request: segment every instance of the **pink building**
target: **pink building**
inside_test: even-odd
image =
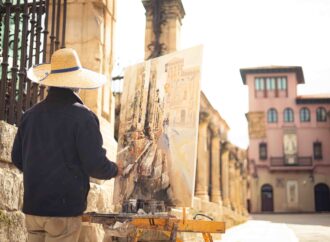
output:
[[[250,140],[248,154],[251,174],[250,193],[250,204],[251,212],[297,212],[330,211],[330,194],[329,190],[330,180],[330,95],[319,95],[297,96],[297,84],[304,84],[304,76],[301,66],[271,66],[269,67],[261,67],[240,69],[241,76],[244,84],[248,86],[249,94],[249,110],[247,117],[249,124],[249,132]]]

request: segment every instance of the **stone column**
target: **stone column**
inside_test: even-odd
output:
[[[145,59],[149,59],[151,56],[155,57],[169,53],[174,52],[179,49],[181,27],[182,23],[181,21],[185,15],[185,12],[181,0],[141,0],[146,10],[146,20],[145,43]],[[156,51],[154,54],[155,49],[156,47]]]
[[[242,209],[241,198],[243,190],[241,184],[240,168],[238,167],[236,167],[235,172],[236,187],[235,200],[236,209],[240,214],[242,211]]]
[[[207,169],[209,160],[209,156],[207,146],[207,132],[209,121],[209,114],[206,112],[200,112],[199,124],[198,135],[198,146],[197,159],[196,182],[195,195],[203,200],[209,201],[208,188],[208,178],[207,173],[208,175]]]
[[[222,162],[221,167],[222,173],[221,175],[222,187],[223,205],[227,207],[230,207],[229,194],[229,171],[228,173],[229,165],[229,151],[227,150],[225,150],[222,155]]]
[[[220,135],[219,130],[216,126],[212,125],[211,124],[212,135],[211,148],[211,152],[212,158],[211,156],[212,167],[211,174],[212,180],[211,201],[217,203],[221,203],[220,179]]]
[[[229,161],[229,203],[231,208],[234,209],[235,199],[235,193],[236,189],[235,184],[235,170],[233,162],[234,162],[231,158]]]
[[[246,177],[243,177],[242,180],[242,188],[243,190],[242,195],[242,199],[241,201],[243,209],[243,214],[246,215],[247,213],[247,181]]]
[[[239,205],[240,213],[243,214],[244,208],[243,202],[242,202],[243,200],[244,190],[242,177],[240,176],[238,185],[240,188],[239,200],[238,201]]]
[[[99,116],[102,116],[109,121],[111,120],[113,102],[111,92],[111,75],[113,63],[113,45],[115,17],[116,14],[115,9],[114,0],[107,1],[89,0],[83,0],[79,1],[68,1],[67,9],[66,28],[66,46],[75,49],[79,55],[82,66],[88,69],[104,74],[107,78],[107,80],[104,86],[100,88],[92,90],[81,90],[79,95],[87,106],[95,113]],[[50,8],[50,13],[52,12]]]

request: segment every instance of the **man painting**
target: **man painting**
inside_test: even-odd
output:
[[[121,169],[115,163],[108,160],[106,156],[106,152],[102,147],[103,143],[97,116],[85,106],[75,91],[82,88],[90,89],[99,87],[106,81],[103,76],[83,68],[80,63],[77,53],[72,49],[65,48],[57,51],[52,55],[51,64],[45,64],[32,68],[28,72],[29,79],[42,85],[50,87],[47,98],[24,113],[21,124],[16,135],[12,152],[12,160],[15,166],[23,172],[24,192],[23,211],[26,215],[26,224],[29,242],[49,241],[56,242],[70,242],[78,240],[81,224],[81,216],[87,206],[87,197],[89,190],[89,177],[101,179],[110,179],[121,174]]]

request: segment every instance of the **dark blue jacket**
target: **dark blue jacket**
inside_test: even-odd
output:
[[[16,167],[23,172],[24,186],[24,192],[23,213],[41,216],[77,216],[83,213],[87,205],[87,196],[89,189],[89,177],[101,179],[109,179],[116,176],[118,171],[117,165],[106,158],[106,151],[102,148],[103,142],[99,127],[99,122],[96,115],[83,105],[82,101],[70,89],[50,88],[47,98],[24,113],[21,124],[16,135],[12,152],[12,160]]]

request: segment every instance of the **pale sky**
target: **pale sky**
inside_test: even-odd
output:
[[[186,14],[182,21],[180,50],[202,44],[204,48],[201,85],[202,89],[212,105],[227,122],[231,129],[229,136],[231,142],[243,148],[248,148],[248,133],[245,115],[248,111],[248,98],[247,87],[243,85],[239,70],[239,68],[273,65],[284,65],[302,66],[306,84],[298,86],[298,94],[330,93],[330,0],[182,0]],[[117,20],[115,46],[115,57],[121,68],[144,61],[145,12],[141,0],[117,0]]]

